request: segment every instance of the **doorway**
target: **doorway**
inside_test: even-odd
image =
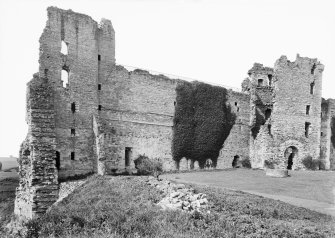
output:
[[[130,166],[130,164],[132,153],[132,147],[126,147],[125,150],[125,166],[128,167]]]
[[[298,153],[298,149],[296,147],[292,146],[288,147],[285,151],[284,155],[287,162],[287,168],[288,170],[292,170],[293,164],[294,164],[294,160],[295,160]]]
[[[239,168],[240,166],[240,157],[237,155],[235,155],[232,163],[232,167],[235,168]]]

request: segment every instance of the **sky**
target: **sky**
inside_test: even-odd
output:
[[[255,61],[266,66],[273,67],[276,60],[282,55],[286,55],[290,61],[294,61],[298,53],[303,57],[318,58],[325,67],[323,74],[323,98],[335,98],[334,86],[335,74],[335,1],[330,0],[174,0],[58,0],[0,0],[0,158],[11,155],[18,156],[19,148],[27,133],[27,126],[25,119],[26,84],[38,70],[39,40],[47,19],[47,6],[55,6],[86,14],[99,22],[101,18],[111,19],[115,31],[116,43],[116,63],[199,80],[209,83],[232,86],[238,88]]]

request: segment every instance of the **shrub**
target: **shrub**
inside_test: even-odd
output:
[[[147,156],[143,155],[139,155],[139,156],[135,161],[134,159],[135,167],[137,170],[138,175],[150,175],[154,176],[158,178],[161,173],[162,173],[163,169],[162,163],[160,161],[149,159]]]
[[[249,158],[243,158],[245,159],[241,160],[242,167],[245,168],[251,168],[251,163]]]
[[[312,170],[318,170],[320,167],[320,160],[315,160],[310,156],[306,156],[302,161],[303,164],[307,169]]]
[[[270,169],[274,169],[275,167],[275,163],[274,162],[269,160],[265,160],[264,163],[264,167]]]

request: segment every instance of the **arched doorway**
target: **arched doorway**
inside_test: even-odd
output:
[[[291,146],[289,147],[285,150],[285,151],[284,155],[287,162],[287,169],[290,170],[292,169],[294,160],[298,153],[298,149],[296,147],[292,146]]]
[[[232,163],[232,167],[235,168],[239,168],[240,166],[240,157],[237,155],[235,155]]]

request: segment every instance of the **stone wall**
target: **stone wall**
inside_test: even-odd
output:
[[[286,168],[288,165],[288,157],[292,149],[296,151],[293,157],[293,165],[292,169],[300,169],[304,168],[301,162],[306,156],[310,156],[314,159],[318,159],[320,154],[321,100],[322,74],[324,66],[315,59],[305,58],[297,55],[296,61],[290,63],[284,55],[276,61],[274,69],[274,100],[273,111],[271,117],[271,129],[275,143],[274,152],[275,160],[279,163],[278,168]]]
[[[94,138],[92,127],[92,116],[98,113],[98,109],[100,102],[98,91],[99,82],[109,75],[110,69],[115,64],[114,47],[114,30],[109,20],[102,20],[99,25],[90,17],[83,14],[75,13],[70,10],[66,11],[53,7],[49,7],[47,25],[40,39],[40,68],[39,72],[42,77],[47,75],[52,84],[55,89],[55,114],[57,150],[60,154],[60,169],[59,173],[60,177],[71,176],[77,174],[89,173],[96,170],[95,163],[95,155],[93,150]],[[61,72],[64,70],[63,73],[68,74],[68,84],[64,84]],[[67,53],[61,53],[62,47],[62,41],[67,47]]]
[[[237,158],[238,160],[249,159],[249,150],[250,128],[249,124],[250,110],[250,95],[247,93],[236,92],[229,89],[228,98],[228,102],[233,112],[236,116],[235,124],[231,130],[229,135],[225,141],[219,155],[216,168],[220,169],[227,168],[231,168],[234,158]]]
[[[21,218],[32,218],[45,212],[47,208],[53,204],[58,199],[58,179],[55,164],[55,159],[56,155],[55,151],[56,145],[54,107],[54,99],[53,88],[49,83],[47,78],[41,78],[35,73],[33,80],[29,81],[27,92],[27,115],[26,117],[29,129],[26,140],[22,143],[20,151],[20,156],[18,160],[19,166],[19,187],[17,188],[14,213]]]
[[[329,169],[334,170],[335,168],[335,149],[334,151],[335,143],[335,100],[333,99],[322,99],[321,125],[321,131],[320,150],[321,148],[320,154],[320,158],[323,162],[325,166],[325,169]]]

